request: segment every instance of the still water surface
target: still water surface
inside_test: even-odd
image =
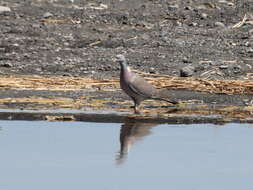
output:
[[[209,124],[187,125],[159,125],[140,123],[110,124],[106,123],[56,122],[0,121],[0,190],[11,190],[22,189],[29,190],[53,190],[85,189],[114,190],[143,189],[202,190],[236,190],[240,189],[253,190],[252,178],[253,174],[253,155],[252,151],[253,141],[253,129],[251,124],[227,124],[222,126]]]

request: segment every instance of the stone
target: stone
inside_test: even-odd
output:
[[[194,22],[190,23],[189,22],[189,26],[193,26],[194,27],[198,25],[198,23]]]
[[[221,22],[215,22],[215,24],[214,25],[218,27],[225,27],[225,25]]]
[[[11,63],[0,63],[0,67],[4,67],[9,68],[13,66]]]
[[[253,53],[253,48],[249,48],[245,51],[247,51],[247,53]]]
[[[185,10],[193,10],[193,8],[189,6],[184,7]]]
[[[222,69],[228,69],[228,65],[220,65],[219,68]]]
[[[194,72],[195,72],[195,68],[194,67],[189,65],[189,66],[184,67],[180,69],[180,77],[188,77],[193,76]]]
[[[176,4],[171,4],[169,5],[168,6],[168,10],[171,11],[178,9],[180,7]]]
[[[4,6],[0,6],[0,13],[5,12],[11,12],[11,9],[8,7]]]
[[[53,14],[49,12],[46,12],[43,16],[43,18],[48,18],[53,16]]]
[[[239,65],[235,65],[233,68],[234,75],[235,74],[237,74],[241,72],[241,66]]]
[[[156,72],[154,67],[150,67],[150,71],[148,71],[152,74],[155,74]]]
[[[192,61],[185,57],[182,59],[183,63],[191,63]]]
[[[247,43],[246,41],[244,45],[247,47],[249,47],[251,45],[249,41],[247,41]]]
[[[201,13],[201,18],[203,19],[205,19],[209,16],[205,13]]]

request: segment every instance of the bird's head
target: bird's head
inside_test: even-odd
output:
[[[115,56],[115,61],[120,64],[121,68],[121,70],[124,70],[130,72],[130,68],[127,64],[127,62],[125,56],[121,54]]]
[[[126,63],[126,59],[124,55],[120,54],[116,55],[116,62],[120,63],[123,64],[121,63]]]

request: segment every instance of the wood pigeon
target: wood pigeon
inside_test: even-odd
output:
[[[159,100],[166,101],[173,104],[177,104],[178,102],[173,101],[169,100],[168,91],[161,90],[156,88],[149,83],[143,78],[132,72],[130,68],[127,64],[127,62],[125,56],[120,54],[121,55],[116,55],[116,61],[120,64],[121,68],[120,75],[120,84],[121,88],[127,95],[131,97],[131,98],[134,102],[134,107],[135,113],[139,113],[139,106],[142,101],[148,99],[154,99]]]

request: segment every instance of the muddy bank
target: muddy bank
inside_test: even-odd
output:
[[[24,111],[0,110],[0,120],[19,120],[36,121],[40,121],[44,120],[49,121],[66,121],[64,122],[73,121],[85,122],[108,123],[144,123],[148,124],[149,123],[162,124],[166,123],[167,124],[192,124],[211,123],[219,125],[222,125],[226,123],[253,123],[253,118],[240,118],[224,117],[220,115],[211,115],[207,116],[203,115],[173,115],[169,117],[160,117],[136,115],[132,115],[130,116],[126,113],[120,114],[116,112],[101,112],[91,113],[93,112],[71,111],[62,110],[56,111],[38,111],[40,112],[23,110]]]
[[[160,88],[166,88],[170,90],[171,98],[180,102],[179,106],[174,107],[163,102],[147,101],[143,103],[143,114],[155,116],[161,119],[160,115],[169,118],[171,114],[196,116],[205,115],[220,115],[224,118],[244,119],[252,117],[253,39],[253,18],[251,14],[253,7],[250,0],[238,1],[212,1],[208,0],[194,1],[152,1],[148,0],[120,1],[84,1],[80,0],[70,1],[47,0],[43,1],[32,0],[26,1],[6,0],[0,2],[0,47],[0,108],[40,110],[53,109],[74,109],[88,111],[93,110],[107,110],[132,114],[131,102],[127,96],[123,94],[118,85],[119,66],[111,60],[117,53],[125,54],[132,68],[145,74],[149,81]]]

